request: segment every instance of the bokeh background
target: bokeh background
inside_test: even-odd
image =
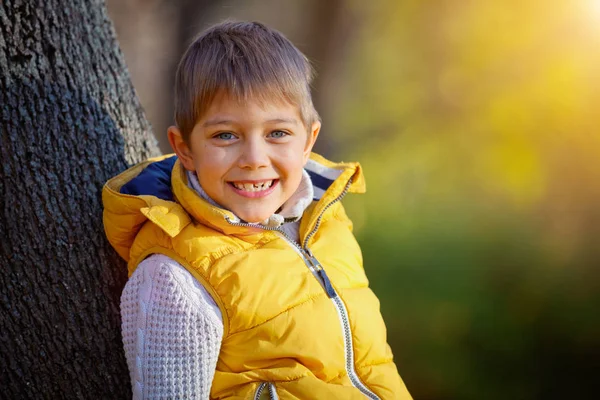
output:
[[[262,21],[286,34],[312,61],[318,73],[313,96],[324,123],[317,151],[334,160],[357,160],[364,164],[368,194],[344,199],[362,246],[369,280],[380,299],[398,369],[415,399],[595,399],[600,394],[600,159],[600,0],[504,0],[490,1],[294,0],[204,1],[108,0],[108,6],[137,91],[164,152],[169,152],[165,130],[172,121],[173,80],[178,59],[193,36],[212,24],[226,19]]]

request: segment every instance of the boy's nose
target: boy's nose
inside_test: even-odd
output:
[[[260,141],[256,140],[250,140],[245,143],[241,156],[240,156],[238,161],[238,165],[240,168],[253,170],[268,166],[269,164],[268,150],[266,145]]]

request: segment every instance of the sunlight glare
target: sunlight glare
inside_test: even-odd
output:
[[[600,0],[588,0],[589,6],[590,16],[596,20],[600,20]]]

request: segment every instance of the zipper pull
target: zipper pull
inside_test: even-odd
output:
[[[325,290],[329,298],[334,298],[337,294],[334,289],[324,269],[321,268],[321,269],[317,271],[317,273],[320,277],[322,281]]]
[[[337,294],[330,281],[324,269],[320,263],[312,253],[309,249],[305,249],[305,251],[308,256],[309,261],[313,266],[322,283],[323,287],[327,294],[329,298],[334,298]]]

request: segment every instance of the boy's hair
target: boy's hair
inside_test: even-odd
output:
[[[319,118],[311,99],[310,86],[313,76],[313,70],[307,58],[286,38],[279,32],[257,22],[224,22],[207,29],[196,38],[185,52],[178,66],[175,88],[175,121],[185,141],[189,143],[189,137],[195,125],[205,112],[218,92],[223,91],[236,100],[243,101],[251,98],[262,103],[277,101],[288,102],[298,106],[303,123],[309,129]]]

